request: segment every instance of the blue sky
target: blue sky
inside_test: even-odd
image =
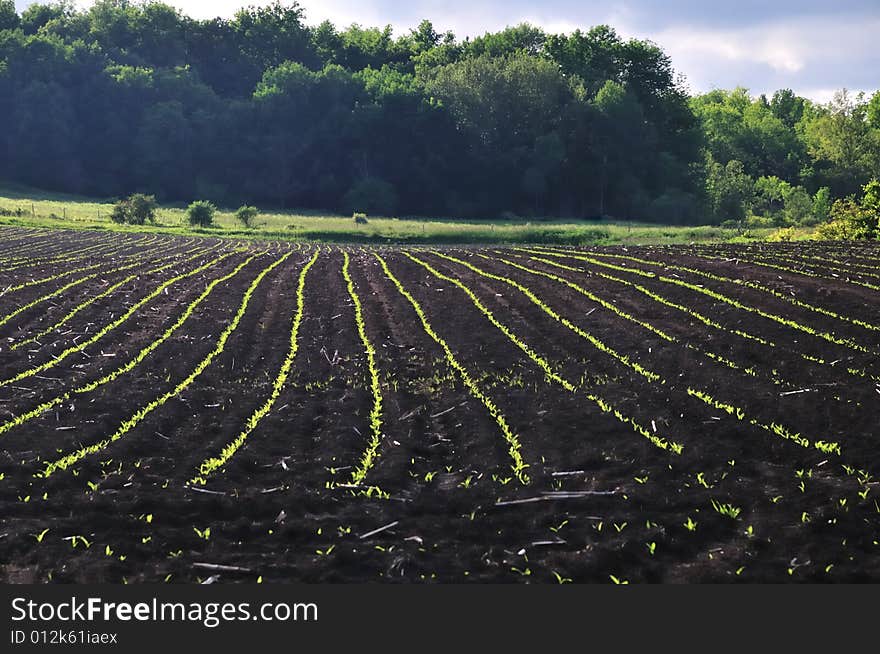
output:
[[[739,0],[721,3],[695,0],[637,0],[594,2],[587,0],[417,0],[300,0],[310,24],[329,19],[341,27],[355,22],[367,26],[391,24],[398,35],[417,25],[422,18],[430,18],[439,31],[452,30],[458,37],[473,36],[526,21],[556,32],[566,32],[602,23],[613,25],[623,36],[654,40],[670,55],[677,71],[684,74],[692,92],[743,85],[756,94],[786,87],[818,101],[827,101],[836,88],[870,92],[880,87],[880,0]],[[268,0],[165,0],[193,17],[231,16],[238,7],[248,4],[266,4]],[[15,0],[19,10],[32,0]],[[90,0],[76,0],[81,7],[91,5]]]

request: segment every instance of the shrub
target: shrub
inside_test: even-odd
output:
[[[115,204],[111,212],[110,217],[113,222],[119,224],[129,224],[142,225],[148,222],[154,223],[157,206],[155,196],[142,194],[134,194],[120,201]]]
[[[357,213],[357,212],[353,214],[354,223],[359,224],[368,224],[367,215],[364,213]]]
[[[213,219],[217,209],[210,201],[199,200],[192,203],[188,206],[186,214],[189,223],[194,226],[207,227],[213,225]]]
[[[813,198],[812,204],[813,224],[818,224],[826,221],[829,217],[832,205],[830,189],[826,186],[818,189]]]
[[[860,202],[854,197],[835,201],[831,208],[830,215],[830,222],[820,225],[818,232],[820,238],[853,240],[879,238],[880,234],[880,181],[874,180],[863,186],[864,196]]]
[[[754,215],[749,215],[744,224],[749,228],[755,229],[760,228],[768,228],[773,227],[776,225],[774,218]]]
[[[793,240],[796,235],[796,231],[794,227],[785,227],[776,230],[767,237],[767,241],[772,242],[788,242]]]
[[[235,213],[235,218],[246,228],[250,229],[255,226],[254,222],[260,211],[255,207],[246,205],[238,208],[238,209]]]
[[[830,212],[830,222],[820,225],[817,231],[820,237],[831,240],[857,240],[874,238],[877,234],[878,224],[877,215],[869,209],[862,205],[852,198],[835,201]]]

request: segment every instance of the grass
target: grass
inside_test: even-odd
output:
[[[675,226],[620,222],[590,222],[573,219],[557,220],[479,220],[371,217],[366,225],[357,225],[351,217],[307,212],[288,212],[268,211],[259,215],[254,229],[246,229],[234,219],[234,210],[222,209],[215,215],[215,225],[209,228],[193,228],[186,222],[184,205],[164,205],[159,209],[156,224],[139,226],[113,224],[108,218],[114,202],[66,194],[50,193],[24,187],[0,185],[0,225],[128,232],[158,232],[179,235],[196,235],[258,240],[311,241],[319,242],[406,244],[479,244],[530,243],[586,245],[645,244],[764,240],[774,229],[756,229],[745,232],[713,226]]]

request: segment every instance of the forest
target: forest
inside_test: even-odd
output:
[[[165,203],[205,199],[231,207],[239,204],[373,214],[483,218],[526,217],[611,218],[673,224],[811,225],[826,221],[835,206],[856,211],[878,192],[872,181],[880,176],[880,91],[870,96],[840,90],[831,102],[821,105],[785,89],[757,97],[744,88],[694,94],[659,44],[622,36],[606,24],[559,35],[525,23],[469,39],[438,31],[429,19],[399,36],[389,27],[314,25],[296,2],[244,8],[229,19],[196,20],[163,3],[101,0],[82,10],[68,0],[16,10],[12,0],[0,2],[0,149],[0,180],[56,191],[104,197],[150,192]]]

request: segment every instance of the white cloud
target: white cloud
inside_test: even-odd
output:
[[[855,22],[850,18],[835,21],[810,18],[771,24],[751,26],[735,30],[701,28],[697,31],[681,26],[646,35],[658,43],[670,56],[677,69],[684,72],[695,90],[742,85],[761,92],[784,86],[821,93],[823,99],[828,98],[827,85],[858,87],[871,85],[865,78],[864,62],[876,59],[876,35],[880,33],[880,19],[871,19]]]

